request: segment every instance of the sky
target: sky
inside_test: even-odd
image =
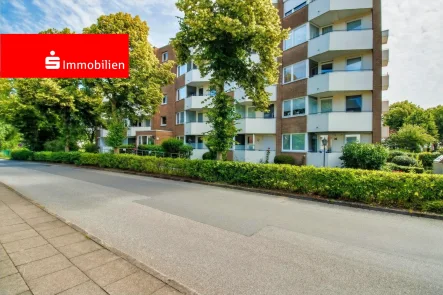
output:
[[[397,0],[382,0],[383,18],[383,29],[390,29],[389,43],[383,47],[390,50],[390,61],[388,66],[382,71],[390,76],[390,89],[383,92],[383,99],[393,102],[408,100],[426,108],[435,106],[443,103],[443,1]],[[160,47],[166,45],[178,30],[178,23],[176,15],[180,15],[175,6],[175,0],[0,0],[0,33],[35,33],[50,28],[62,29],[67,26],[77,32],[95,22],[98,16],[122,11],[137,15],[147,22],[150,28],[150,34],[149,39],[153,46]]]

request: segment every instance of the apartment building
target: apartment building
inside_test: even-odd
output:
[[[236,161],[264,162],[268,152],[271,162],[275,155],[283,154],[293,156],[298,164],[336,167],[341,166],[340,158],[343,145],[353,141],[372,143],[380,142],[382,138],[382,91],[389,87],[389,76],[382,76],[382,67],[387,66],[390,52],[381,47],[388,42],[389,32],[381,30],[381,0],[272,0],[280,14],[283,28],[291,29],[289,39],[283,42],[279,84],[268,87],[271,105],[268,113],[258,112],[242,90],[231,85],[227,88],[238,103],[236,108],[241,118],[237,122],[239,132],[235,139],[237,143],[228,154],[228,159]],[[207,98],[211,96],[209,89],[209,77],[202,77],[197,67],[192,62],[186,65],[177,65],[173,70],[177,75],[174,83],[163,88],[165,97],[159,111],[150,122],[135,122],[128,132],[128,142],[138,143],[161,143],[165,138],[175,137],[194,147],[194,158],[200,158],[207,150],[203,141],[203,134],[209,130],[205,109]],[[159,61],[175,60],[175,54],[171,45],[155,49]]]

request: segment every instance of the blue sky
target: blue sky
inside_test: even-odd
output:
[[[390,62],[388,67],[384,69],[384,73],[390,73],[390,90],[383,92],[383,98],[393,102],[407,99],[424,107],[430,107],[443,103],[443,5],[440,1],[396,0],[383,0],[383,29],[390,29],[390,36],[389,43],[383,47],[390,49]],[[60,28],[68,27],[80,33],[82,28],[94,23],[97,17],[101,15],[122,11],[137,15],[148,22],[150,29],[150,42],[155,46],[160,47],[167,44],[170,38],[174,36],[178,29],[178,23],[176,17],[179,13],[175,7],[175,0],[0,0],[0,33],[35,33],[50,28]]]

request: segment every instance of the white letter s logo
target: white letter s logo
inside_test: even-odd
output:
[[[46,57],[45,59],[46,69],[59,69],[60,67],[60,58],[56,56],[53,55],[55,55],[55,51],[51,51],[50,53],[51,55],[50,57]]]

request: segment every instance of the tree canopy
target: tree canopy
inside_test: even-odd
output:
[[[428,134],[424,128],[420,126],[414,125],[405,124],[398,132],[393,134],[388,138],[387,143],[389,147],[396,149],[403,149],[415,152],[420,152],[423,146],[429,145],[435,141],[435,138]]]
[[[211,74],[210,86],[216,93],[212,100],[208,113],[209,123],[213,126],[208,135],[208,144],[210,148],[218,153],[218,158],[232,146],[234,137],[237,131],[235,127],[236,116],[233,98],[225,93],[225,86],[234,83],[245,90],[246,95],[260,111],[267,111],[269,104],[269,93],[266,92],[265,87],[278,83],[279,65],[277,59],[281,54],[280,43],[289,36],[287,30],[282,30],[278,11],[269,0],[240,0],[236,1],[224,0],[178,0],[177,5],[178,9],[184,13],[184,17],[179,20],[180,31],[172,41],[173,46],[177,53],[178,63],[183,64],[193,61],[198,67],[202,75]],[[252,52],[259,56],[259,62],[255,62],[251,57]]]

